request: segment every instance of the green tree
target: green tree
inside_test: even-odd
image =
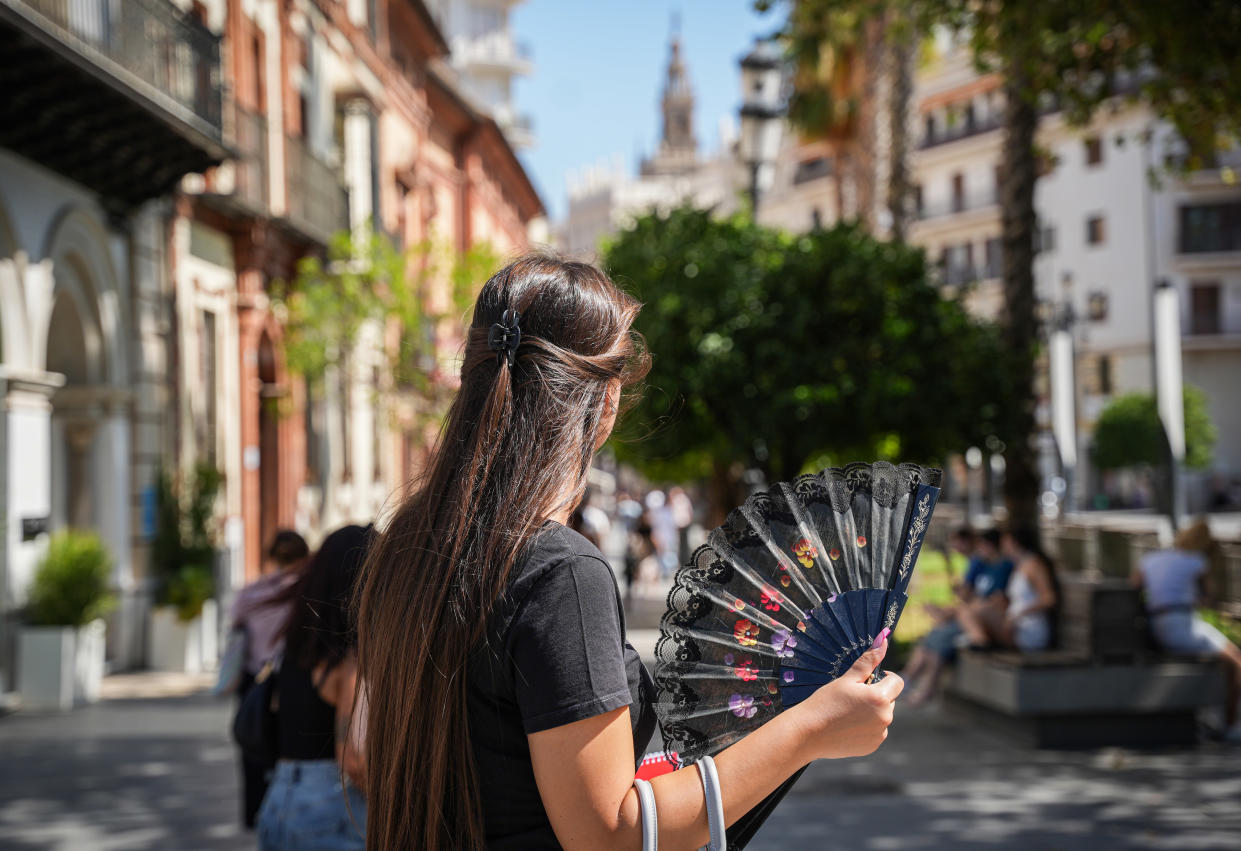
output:
[[[990,366],[1001,346],[994,329],[969,317],[959,304],[943,299],[929,282],[922,252],[900,244],[875,240],[857,226],[843,225],[797,237],[760,227],[745,217],[717,220],[709,212],[686,209],[644,216],[606,247],[606,264],[613,277],[645,303],[637,323],[654,357],[647,389],[633,417],[617,444],[618,455],[636,464],[654,478],[711,478],[718,508],[732,507],[737,467],[759,467],[770,481],[787,480],[811,465],[873,457],[934,459],[992,432],[1005,402],[1005,385]]]
[[[294,281],[274,283],[273,296],[282,320],[285,363],[290,371],[306,379],[313,395],[322,392],[322,383],[330,370],[347,369],[360,329],[368,322],[377,323],[386,335],[383,345],[394,386],[411,390],[433,404],[419,407],[420,413],[435,416],[443,406],[445,395],[435,381],[436,365],[435,329],[438,322],[459,321],[499,259],[489,243],[479,241],[462,253],[430,238],[402,251],[384,234],[365,228],[358,237],[345,230],[334,236],[325,259],[311,255],[300,261]],[[446,309],[437,312],[428,308],[427,282],[439,278],[449,283]]]
[[[156,530],[152,545],[152,565],[156,586],[156,597],[161,604],[175,606],[183,620],[190,621],[200,613],[203,605],[214,593],[214,563],[216,548],[215,502],[224,478],[219,470],[209,464],[200,462],[186,476],[175,477],[162,470],[157,479]]]
[[[1157,118],[1168,120],[1189,146],[1188,166],[1208,162],[1219,146],[1233,143],[1241,133],[1241,5],[1229,0],[1092,0],[1043,0],[1036,2],[957,0],[907,0],[899,5],[922,28],[943,23],[967,35],[979,69],[1002,71],[1005,100],[1001,183],[1005,356],[1000,363],[1015,387],[1032,388],[1038,329],[1033,272],[1035,221],[1034,195],[1039,159],[1035,144],[1040,112],[1058,104],[1074,122],[1087,122],[1100,106],[1117,97],[1147,104]],[[1034,399],[1029,392],[1010,409],[1006,429],[1006,500],[1010,517],[1031,524],[1037,519],[1039,485],[1036,465]],[[796,0],[824,11],[866,7],[852,0]]]
[[[1103,470],[1140,466],[1158,466],[1164,463],[1166,446],[1155,397],[1148,393],[1134,393],[1116,397],[1101,413],[1094,430],[1092,456],[1096,465]],[[1188,468],[1201,469],[1209,467],[1217,434],[1210,417],[1205,394],[1196,387],[1186,386],[1184,390],[1185,463]]]

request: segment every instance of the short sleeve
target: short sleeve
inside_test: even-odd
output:
[[[609,712],[631,703],[625,664],[618,594],[610,567],[597,558],[577,554],[550,567],[536,582],[511,621],[506,644],[514,667],[515,695],[526,734],[530,734]]]

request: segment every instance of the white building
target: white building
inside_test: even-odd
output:
[[[1213,169],[1183,178],[1165,171],[1156,183],[1148,177],[1181,155],[1178,138],[1142,107],[1102,108],[1089,128],[1070,127],[1058,112],[1043,115],[1037,144],[1051,155],[1036,186],[1035,204],[1040,223],[1035,272],[1038,297],[1053,311],[1071,310],[1076,380],[1078,503],[1085,504],[1102,486],[1089,470],[1090,433],[1100,412],[1115,395],[1152,389],[1152,300],[1155,281],[1167,280],[1181,291],[1184,381],[1205,391],[1218,433],[1214,469],[1197,477],[1191,508],[1204,508],[1213,485],[1241,473],[1241,398],[1235,376],[1241,365],[1241,191],[1228,169]],[[1002,305],[998,167],[1001,160],[1001,78],[976,73],[967,51],[942,38],[937,51],[915,76],[911,167],[918,215],[910,230],[911,241],[924,247],[946,286],[957,290],[976,314],[995,317]]]
[[[512,86],[514,78],[532,73],[534,65],[529,45],[512,37],[509,20],[510,10],[524,0],[429,0],[428,5],[450,44],[452,65],[472,95],[483,103],[504,131],[511,145],[518,149],[531,147],[535,140],[532,120],[529,115],[517,112],[513,102]]]

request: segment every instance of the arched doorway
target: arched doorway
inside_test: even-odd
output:
[[[93,292],[78,270],[67,264],[56,269],[56,293],[48,328],[46,356],[46,370],[64,375],[64,384],[52,397],[52,527],[96,528],[99,524],[99,498],[96,468],[108,459],[96,459],[97,430],[104,413],[102,406],[106,401],[104,360],[101,356],[101,331],[93,303]]]
[[[260,340],[258,355],[259,398],[258,402],[259,418],[259,515],[260,549],[265,549],[273,538],[279,523],[279,416],[280,390],[277,380],[276,354],[270,337],[265,331]]]

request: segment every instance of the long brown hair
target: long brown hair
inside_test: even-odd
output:
[[[580,500],[612,383],[628,387],[643,376],[650,361],[631,325],[641,306],[592,265],[527,254],[496,273],[480,291],[466,343],[460,386],[419,487],[400,505],[367,559],[358,605],[359,667],[367,699],[366,747],[368,814],[367,849],[482,849],[485,840],[467,720],[465,668],[468,654],[484,636],[487,619],[520,553],[549,515],[570,507],[563,495],[570,490]],[[512,365],[488,347],[488,331],[509,308],[520,312],[521,339]]]

